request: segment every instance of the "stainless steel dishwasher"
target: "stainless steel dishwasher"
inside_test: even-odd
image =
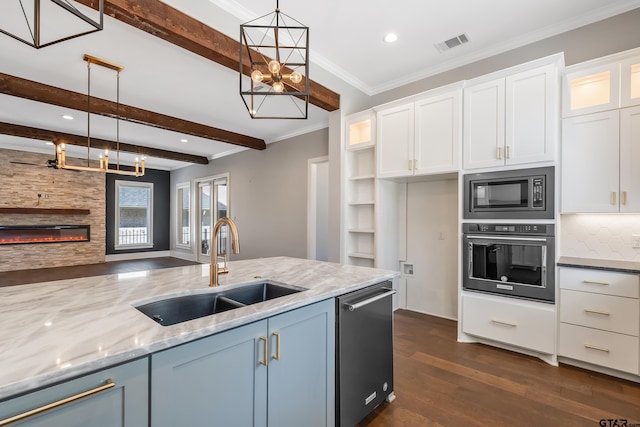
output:
[[[385,399],[390,402],[395,399],[393,384],[393,317],[392,296],[396,291],[392,289],[392,282],[386,281],[336,298],[336,426],[352,427],[364,418]]]

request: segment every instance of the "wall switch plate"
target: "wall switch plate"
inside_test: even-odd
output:
[[[640,234],[632,234],[632,247],[638,249],[640,249]]]

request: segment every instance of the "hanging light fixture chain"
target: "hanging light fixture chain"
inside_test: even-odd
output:
[[[121,169],[120,168],[120,128],[120,71],[117,71],[117,85],[116,91],[117,89],[116,100],[116,114],[117,112],[116,121],[116,138],[117,160],[117,170]]]
[[[87,82],[87,167],[90,167],[90,149],[91,141],[90,137],[91,133],[90,118],[91,90],[91,62],[87,60],[87,75],[88,73]]]

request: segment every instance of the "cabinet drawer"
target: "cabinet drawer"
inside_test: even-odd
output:
[[[14,398],[0,403],[0,422],[5,421],[9,418],[27,416],[20,421],[11,422],[10,426],[32,427],[38,426],[57,427],[82,426],[101,427],[135,427],[148,425],[148,392],[149,388],[148,369],[148,359],[145,358],[71,380]],[[26,416],[30,411],[34,411],[33,415]]]
[[[528,303],[513,299],[497,297],[492,298],[488,297],[471,295],[463,295],[463,332],[473,335],[549,354],[555,353],[555,306],[538,303]]]
[[[561,289],[560,318],[562,322],[630,335],[637,336],[640,328],[639,305],[639,299],[590,293]]]
[[[635,337],[578,326],[560,323],[559,355],[626,372],[638,374],[639,366],[639,339]]]
[[[639,275],[599,270],[561,267],[559,270],[559,281],[561,289],[570,289],[601,294],[614,295],[634,298],[638,298],[640,287]]]

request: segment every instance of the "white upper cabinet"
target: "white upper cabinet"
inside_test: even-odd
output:
[[[620,112],[620,212],[627,212],[640,213],[640,106],[622,109]]]
[[[640,105],[640,56],[626,60],[621,63],[621,106],[626,107]]]
[[[619,107],[620,100],[619,97],[619,63],[600,65],[593,68],[583,69],[576,71],[567,73],[564,78],[563,109],[563,117],[569,117],[614,109]]]
[[[562,206],[561,210],[566,213],[581,212],[592,212],[607,213],[618,212],[619,168],[619,112],[615,110],[568,118],[563,120],[562,144],[562,191],[561,198]]]
[[[436,173],[457,171],[460,166],[460,152],[462,91],[459,89],[442,94],[429,97],[415,103],[415,135],[414,158],[414,175],[422,175]]]
[[[461,84],[456,84],[454,88],[448,87],[426,93],[425,97],[409,103],[379,110],[377,114],[378,132],[378,178],[394,178],[457,171],[459,167],[461,123]]]
[[[504,147],[505,117],[504,113],[505,103],[505,79],[499,79],[467,87],[464,90],[463,169],[469,169],[504,165]]]
[[[506,77],[506,119],[505,164],[520,164],[554,160],[558,128],[558,73],[555,65],[549,65]]]
[[[479,83],[470,83],[464,90],[463,169],[495,167],[549,161],[555,160],[558,128],[558,65],[554,63],[523,70],[519,72],[513,72],[503,77],[488,81],[481,79]]]
[[[377,111],[377,126],[378,148],[377,158],[378,172],[377,178],[402,177],[413,175],[413,170],[414,152],[413,148],[414,142],[414,105],[412,103]]]
[[[569,117],[614,109],[640,105],[640,48],[638,48],[568,67],[565,74],[563,84],[563,117]]]

